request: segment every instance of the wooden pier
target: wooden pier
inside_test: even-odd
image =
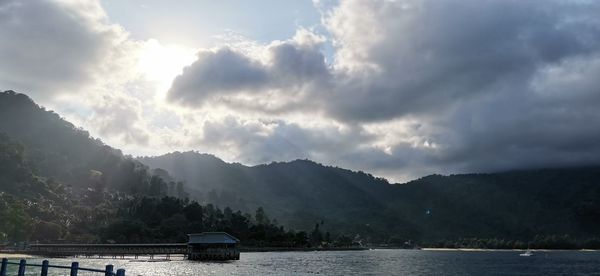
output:
[[[187,255],[189,251],[187,243],[173,243],[171,244],[32,244],[25,253],[33,255],[53,257],[79,256],[84,257],[100,256],[99,257],[107,256],[116,258],[117,257],[132,256],[137,257],[141,255],[151,256],[151,258],[155,255],[166,255],[168,256],[178,254]]]
[[[23,253],[32,255],[52,257],[66,257],[70,256],[81,257],[101,257],[125,258],[125,256],[133,256],[137,259],[140,256],[150,256],[150,260],[156,255],[166,255],[168,259],[172,255],[183,255],[190,260],[216,260],[220,261],[227,260],[239,260],[240,253],[237,247],[239,240],[230,234],[223,232],[206,232],[197,234],[189,234],[189,243],[151,244],[31,244]]]
[[[102,273],[106,276],[125,276],[125,269],[118,269],[115,273],[113,265],[108,265],[103,269],[96,269],[79,267],[79,262],[74,262],[69,266],[54,265],[50,265],[48,260],[44,260],[41,264],[27,264],[26,260],[23,259],[18,262],[11,262],[7,259],[3,257],[0,269],[0,276],[7,276],[8,266],[13,265],[18,266],[17,276],[24,276],[28,267],[33,267],[40,268],[40,276],[47,276],[49,271],[51,268],[62,269],[66,269],[70,270],[70,276],[77,276],[79,271]]]

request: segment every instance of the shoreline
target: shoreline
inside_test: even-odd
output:
[[[27,254],[15,253],[8,253],[0,252],[0,260],[1,258],[14,259],[26,259],[35,258],[36,256],[31,255]]]
[[[470,252],[501,251],[508,251],[512,252],[519,251],[525,251],[527,250],[543,252],[546,251],[578,251],[593,252],[600,251],[599,249],[537,249],[533,248],[527,249],[500,249],[478,248],[422,248],[419,250],[430,251],[461,251]]]
[[[264,247],[260,248],[250,247],[239,247],[239,251],[243,253],[246,252],[300,252],[323,251],[363,251],[371,249],[369,248],[360,247],[338,248],[303,248],[285,247],[279,248],[281,247]]]
[[[503,249],[481,248],[417,248],[413,249],[409,248],[387,247],[364,247],[342,248],[272,248],[266,247],[268,248],[239,248],[240,252],[299,252],[322,251],[357,251],[380,250],[412,250],[435,251],[443,252],[448,251],[480,252],[496,252],[494,251],[502,252],[504,251],[511,252],[525,251],[529,249]],[[600,252],[600,249],[541,249],[531,248],[528,250],[541,252],[560,251],[572,251],[595,252]]]

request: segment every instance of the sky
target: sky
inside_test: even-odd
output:
[[[327,165],[365,171],[397,183],[434,173],[445,174],[600,164],[600,2],[583,0],[373,0],[256,1],[79,0],[0,0],[0,90],[13,90],[29,95],[32,99],[112,146],[134,156],[158,155],[173,151],[194,150],[213,154],[225,160],[249,165],[308,158]]]

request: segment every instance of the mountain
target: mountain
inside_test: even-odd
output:
[[[29,160],[38,175],[57,180],[78,191],[85,191],[89,188],[94,189],[113,189],[133,194],[144,194],[148,193],[167,194],[169,188],[166,182],[168,178],[164,176],[152,178],[153,173],[143,164],[129,157],[123,155],[121,151],[106,145],[98,139],[92,138],[87,131],[76,127],[62,118],[57,114],[37,105],[28,96],[12,91],[0,92],[0,133],[26,147],[25,158]]]
[[[151,170],[145,165],[92,137],[85,131],[74,126],[55,113],[37,105],[25,95],[10,91],[0,92],[0,245],[9,242],[33,241],[66,243],[107,243],[114,242],[127,243],[186,242],[186,234],[207,231],[226,231],[243,239],[246,246],[271,246],[302,247],[319,244],[323,239],[319,230],[313,239],[305,232],[286,230],[275,223],[266,221],[267,213],[264,209],[258,209],[255,216],[226,207],[222,209],[209,205],[202,205],[188,199],[182,183],[176,183],[166,170],[158,169]],[[342,245],[349,244],[343,236],[339,242],[332,235],[330,241]]]
[[[401,185],[395,185],[393,208],[404,212],[414,224],[418,225],[423,239],[430,240],[456,239],[464,237],[494,238],[494,237],[529,240],[536,236],[566,235],[582,238],[598,237],[600,228],[600,167],[561,168],[517,171],[488,174],[467,174],[447,176],[435,175],[429,176]]]
[[[40,107],[25,95],[7,91],[0,94],[0,240],[58,240],[74,242],[171,242],[184,240],[182,233],[223,230],[234,233],[250,244],[262,246],[301,246],[316,245],[328,240],[341,245],[351,244],[353,239],[378,244],[402,245],[405,241],[412,240],[426,246],[514,248],[538,247],[543,248],[600,248],[600,167],[559,168],[483,174],[431,175],[403,184],[392,184],[366,173],[322,165],[306,159],[253,166],[225,162],[214,156],[195,152],[175,152],[156,157],[132,158],[92,137],[85,131],[64,120],[57,114]],[[190,197],[206,204],[201,205],[186,198]],[[284,230],[281,224],[296,231]]]
[[[326,226],[335,229],[349,229],[368,228],[367,224],[379,224],[383,221],[402,221],[401,217],[388,210],[385,199],[390,199],[387,193],[391,187],[387,181],[361,172],[355,172],[338,168],[324,166],[308,160],[301,160],[250,167],[235,163],[229,164],[211,155],[194,152],[176,152],[157,157],[143,157],[137,159],[153,168],[163,168],[170,172],[175,178],[184,180],[192,196],[202,201],[219,205],[225,205],[244,210],[251,211],[263,206],[282,223],[298,229],[309,229],[317,222],[324,221]],[[407,223],[397,223],[390,226],[389,231],[398,231],[406,227]]]
[[[124,155],[118,150],[104,144],[100,140],[91,138],[89,133],[76,127],[63,119],[57,114],[37,105],[26,95],[10,91],[0,92],[0,210],[0,240],[17,240],[24,237],[51,239],[65,238],[82,241],[93,239],[90,234],[96,230],[89,227],[107,225],[116,210],[116,206],[122,199],[140,196],[159,196],[185,194],[182,187],[176,190],[177,185],[168,181],[168,173],[160,170],[151,170],[146,166],[130,157]]]
[[[220,205],[230,205],[244,210],[264,206],[283,224],[305,230],[317,221],[324,220],[330,228],[359,234],[379,242],[395,239],[405,240],[414,239],[426,244],[442,246],[467,238],[489,240],[496,239],[525,241],[570,236],[565,239],[596,239],[600,230],[600,167],[592,167],[534,170],[486,174],[432,175],[403,184],[389,184],[386,180],[363,173],[323,165],[307,160],[274,163],[249,167],[244,165],[227,163],[211,155],[194,152],[176,152],[156,157],[146,157],[137,159],[151,167],[161,167],[171,172],[174,177],[186,181],[192,194],[200,200]]]

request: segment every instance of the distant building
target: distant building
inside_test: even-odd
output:
[[[188,234],[189,238],[188,244],[189,250],[188,259],[193,260],[239,260],[240,254],[237,245],[240,241],[230,234],[223,232],[204,232],[197,234]]]

